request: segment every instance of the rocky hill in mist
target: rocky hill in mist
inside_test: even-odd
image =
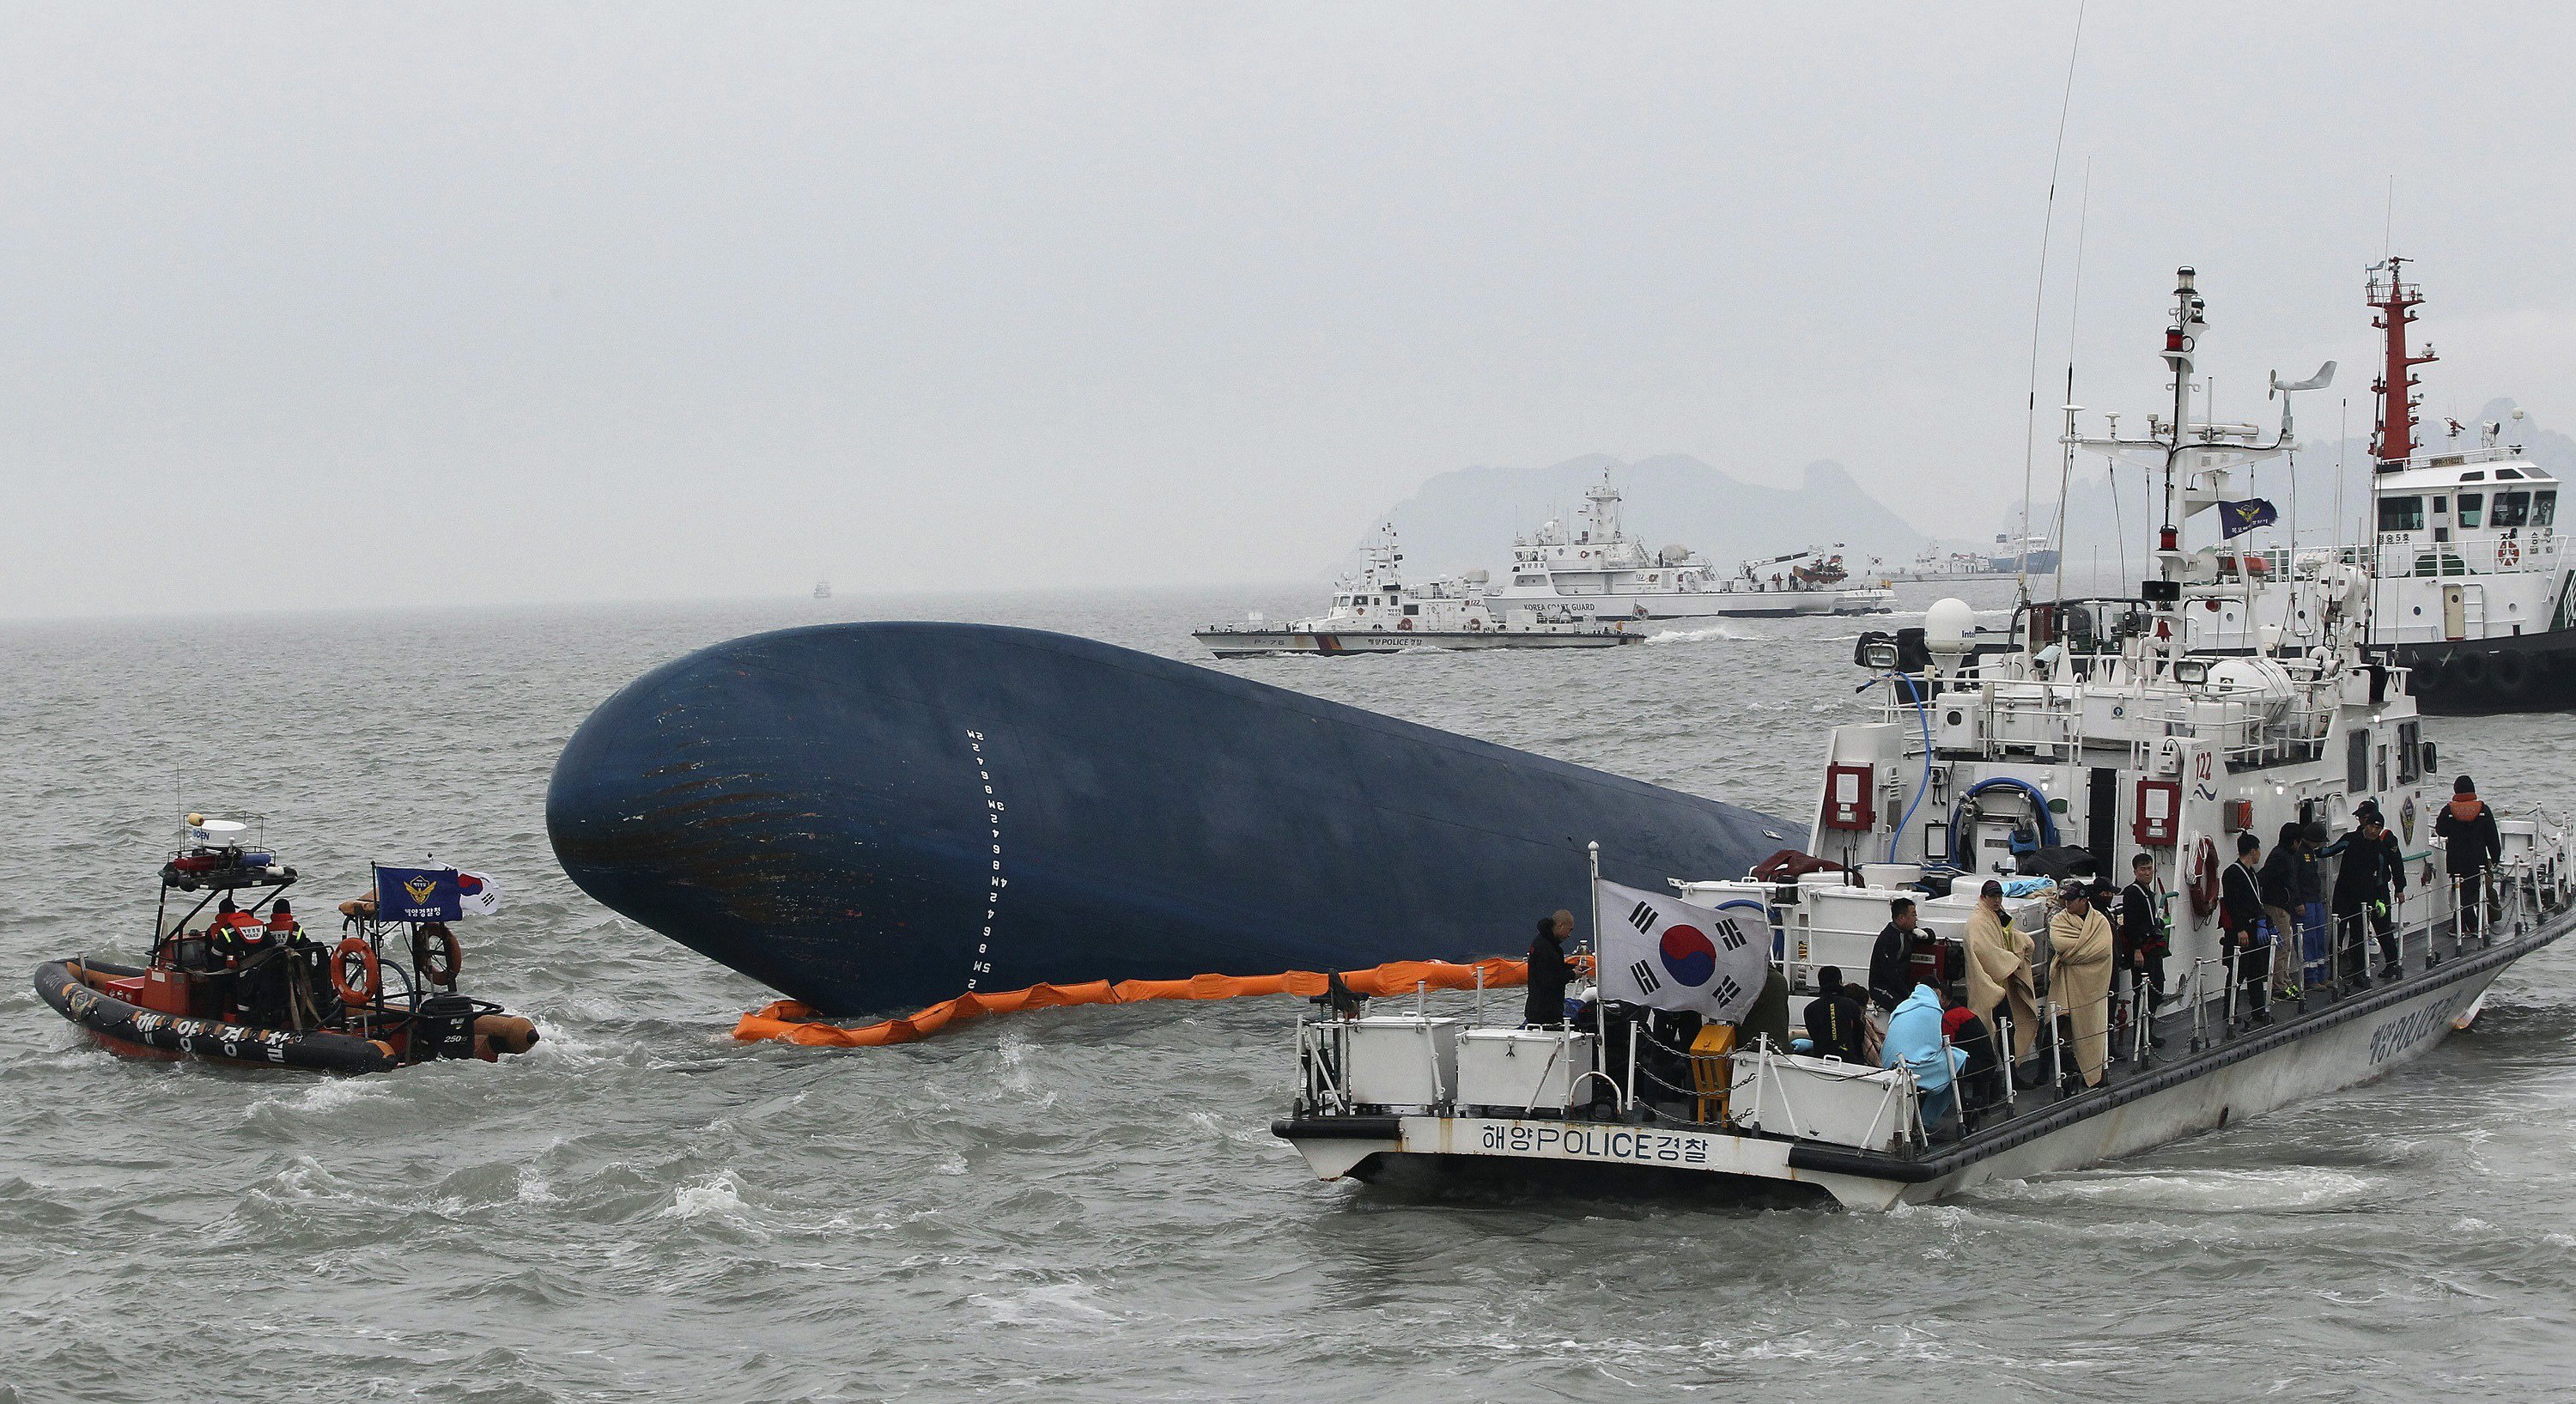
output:
[[[1696,458],[1670,454],[1626,464],[1608,455],[1589,455],[1542,468],[1475,467],[1439,474],[1384,515],[1400,532],[1409,576],[1424,577],[1482,567],[1500,574],[1509,563],[1511,542],[1550,519],[1574,524],[1586,489],[1602,480],[1605,468],[1623,495],[1622,520],[1629,534],[1644,541],[1650,551],[1675,542],[1699,550],[1727,571],[1740,561],[1842,542],[1855,562],[1874,555],[1896,564],[1912,559],[1925,543],[1925,536],[1863,489],[1841,465],[1826,461],[1810,463],[1792,488],[1745,482]]]

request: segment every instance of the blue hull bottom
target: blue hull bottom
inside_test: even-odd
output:
[[[1608,879],[1655,888],[1668,876],[1736,875],[1772,851],[1803,844],[1803,830],[1753,812],[1098,642],[1031,630],[960,624],[884,623],[808,627],[734,640],[649,672],[602,705],[566,744],[548,792],[548,835],[568,875],[603,904],[829,1015],[910,1010],[964,993],[1050,983],[1359,968],[1394,960],[1520,955],[1537,915],[1585,905],[1585,843],[1599,841]]]

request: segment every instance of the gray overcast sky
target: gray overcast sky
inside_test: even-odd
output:
[[[826,574],[842,589],[1206,582],[1315,575],[1424,476],[1465,465],[1684,452],[1765,481],[1830,456],[1929,531],[1988,531],[2018,489],[2033,270],[2073,5],[325,5],[63,5],[0,10],[0,465],[16,525],[0,558],[0,615],[32,616],[201,608],[782,593]],[[2172,266],[2197,263],[2212,302],[2220,409],[2252,412],[2264,370],[2347,364],[2304,423],[2328,439],[2338,395],[2369,406],[2362,266],[2380,255],[2387,177],[2398,177],[2395,234],[2431,294],[2428,417],[2510,394],[2550,425],[2576,427],[2574,23],[2561,6],[2095,4],[2088,16],[2066,145],[2044,379],[2062,376],[2078,188],[2091,160],[2077,397],[2143,414]]]

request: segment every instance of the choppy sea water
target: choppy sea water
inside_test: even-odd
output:
[[[1191,659],[1190,625],[1252,608],[1293,616],[1310,596],[807,599],[686,608],[299,616],[2,627],[0,902],[0,1400],[611,1400],[1949,1398],[2004,1399],[2557,1397],[2576,1363],[2576,952],[2551,951],[2505,976],[2482,1023],[2395,1077],[2105,1168],[2015,1183],[1889,1216],[1464,1185],[1321,1185],[1265,1129],[1286,1099],[1294,1005],[1278,1001],[1048,1011],[889,1051],[735,1045],[725,1033],[766,991],[590,904],[554,868],[542,832],[543,787],[556,749],[592,706],[634,675],[691,648],[762,628],[840,618],[968,618],[1056,628]],[[264,809],[309,914],[363,888],[366,860],[435,852],[503,878],[510,911],[469,931],[468,985],[537,1017],[547,1040],[528,1058],[349,1080],[120,1061],[87,1045],[34,996],[26,977],[43,958],[140,951],[164,848],[186,807]],[[1740,621],[1607,652],[1259,660],[1225,666],[1260,679],[1786,814],[1802,810],[1821,729],[1856,715],[1849,621]],[[2494,799],[2576,803],[2576,758],[2560,717],[2437,722],[2446,768],[2471,768]]]

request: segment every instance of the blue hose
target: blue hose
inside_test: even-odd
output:
[[[1967,803],[1983,792],[1999,788],[2018,790],[2029,799],[2036,814],[2043,844],[2050,847],[2058,846],[2059,836],[2049,809],[2047,797],[2031,783],[2012,777],[1993,777],[1970,787],[1953,806],[1951,825],[1954,838],[1959,833],[1961,814]]]

